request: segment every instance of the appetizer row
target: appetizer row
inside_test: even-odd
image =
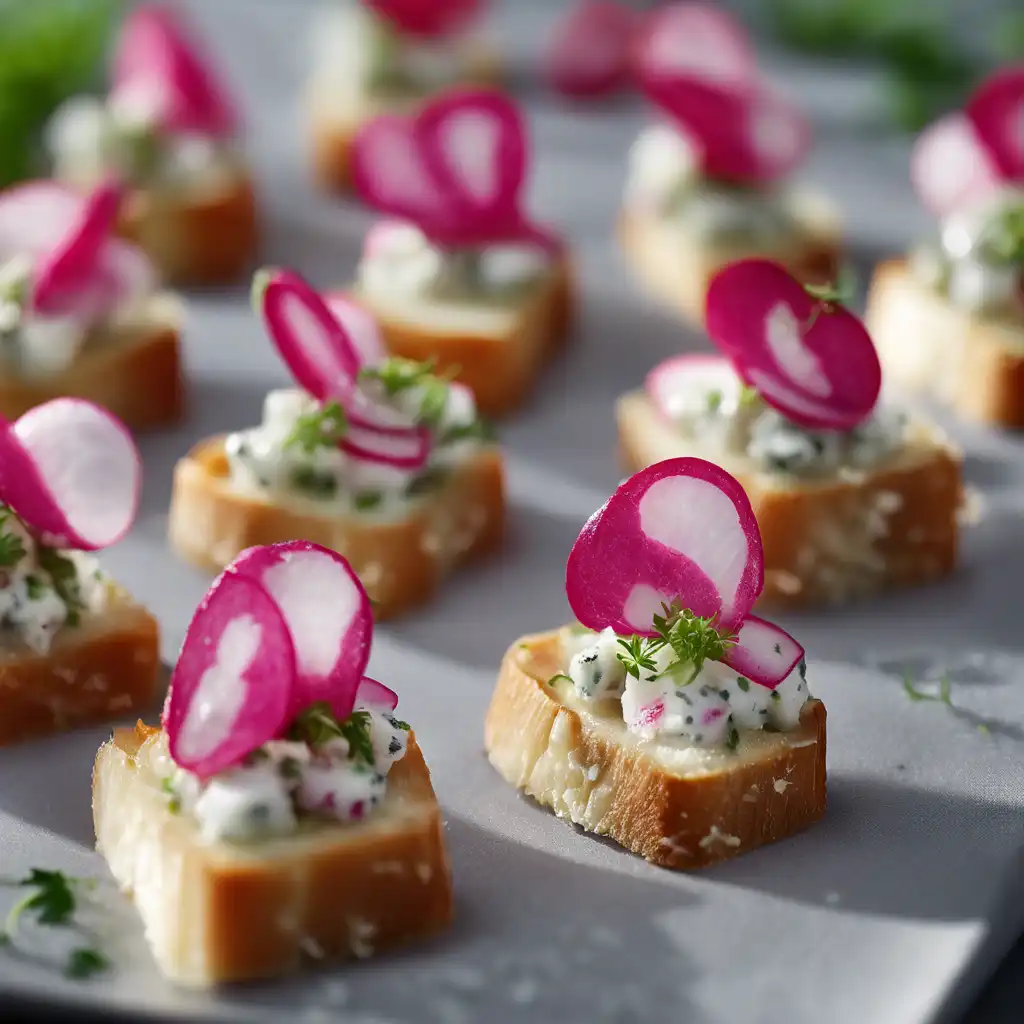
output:
[[[452,883],[439,806],[416,734],[396,716],[398,697],[388,686],[366,675],[374,629],[370,598],[350,563],[339,553],[304,539],[247,548],[218,576],[194,613],[174,667],[159,726],[118,728],[97,754],[93,776],[93,814],[98,847],[120,887],[134,899],[159,968],[181,985],[200,986],[278,975],[311,960],[362,957],[448,925],[452,914]],[[565,589],[577,623],[513,643],[505,657],[483,731],[489,759],[505,780],[572,821],[668,868],[699,868],[791,835],[818,820],[825,811],[825,709],[808,691],[803,649],[790,635],[750,612],[764,585],[764,553],[753,509],[738,481],[709,461],[681,457],[660,463],[629,478],[584,527],[567,561]],[[20,631],[0,665],[5,743],[70,725],[147,712],[157,698],[158,628],[154,619],[99,568],[89,553],[116,541],[130,525],[138,495],[139,460],[127,430],[102,409],[76,399],[57,399],[2,427],[4,599],[9,623]]]

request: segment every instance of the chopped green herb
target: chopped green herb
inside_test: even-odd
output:
[[[439,466],[429,468],[418,474],[408,485],[406,489],[406,494],[411,497],[418,496],[434,490],[443,485],[449,476],[449,470],[444,467]]]
[[[730,726],[726,741],[726,746],[729,750],[734,751],[738,749],[740,742],[740,734],[738,730],[735,726]]]
[[[44,596],[46,588],[41,579],[35,575],[31,574],[25,577],[26,588],[28,599],[33,601],[39,600]]]
[[[951,690],[951,681],[948,675],[944,675],[940,680],[938,694],[932,694],[923,692],[916,688],[909,673],[903,676],[903,687],[908,697],[914,702],[938,702],[952,707]]]
[[[857,274],[849,264],[844,264],[840,269],[835,281],[827,284],[804,284],[805,291],[824,306],[843,305],[848,304],[855,296],[857,284]]]
[[[740,408],[746,408],[756,404],[759,400],[759,394],[756,388],[746,385],[741,387],[739,395],[738,404]]]
[[[665,646],[665,641],[661,639],[655,639],[637,636],[626,638],[618,638],[617,643],[626,653],[617,652],[616,656],[623,665],[627,673],[639,680],[642,672],[654,672],[658,669],[652,655]]]
[[[181,808],[181,802],[180,797],[176,790],[170,777],[163,777],[160,783],[161,789],[168,797],[168,810],[172,813],[176,814],[180,812]]]
[[[359,511],[370,511],[380,506],[383,501],[383,493],[378,491],[358,492],[354,497],[353,502],[355,508]]]
[[[708,391],[705,397],[707,415],[713,416],[719,412],[724,400],[724,393],[719,389],[713,389]]]
[[[469,440],[478,441],[482,443],[490,443],[494,441],[496,436],[495,430],[489,421],[477,418],[470,423],[450,427],[443,431],[438,438],[438,445],[452,444],[460,441]]]
[[[678,601],[669,606],[663,605],[663,614],[653,616],[654,628],[673,649],[679,661],[693,664],[695,678],[706,660],[719,661],[723,658],[727,649],[735,643],[735,636],[719,631],[713,618],[702,618],[679,606]]]
[[[330,400],[318,409],[299,417],[284,444],[285,448],[297,447],[309,454],[322,447],[334,449],[345,436],[348,426],[347,418],[344,410],[337,400]]]
[[[771,690],[770,700],[777,702],[781,701],[781,696],[777,690]]]
[[[326,499],[333,497],[337,490],[337,479],[332,475],[320,472],[309,466],[299,466],[294,469],[290,476],[290,482],[295,489],[302,491],[312,497]]]
[[[337,720],[328,702],[315,702],[297,717],[289,733],[290,738],[307,743],[315,749],[335,739],[342,738],[348,742],[351,757],[356,761],[362,761],[371,766],[375,763],[371,735],[371,714],[367,711],[359,709],[343,720]]]
[[[110,965],[108,958],[98,949],[90,947],[80,947],[71,952],[65,973],[72,979],[83,979],[108,969]]]
[[[71,559],[56,549],[39,544],[37,551],[37,555],[40,568],[48,574],[57,593],[64,604],[67,612],[65,624],[69,626],[77,626],[80,621],[80,614],[85,606],[81,596],[76,565]]]
[[[982,233],[981,246],[990,260],[996,263],[1013,265],[1024,263],[1024,202],[1001,209],[986,225]]]
[[[359,710],[354,712],[340,724],[341,733],[348,742],[353,758],[364,761],[369,765],[374,765],[374,754],[370,730],[371,724],[371,717],[369,711]]]
[[[0,568],[11,568],[15,566],[26,556],[27,552],[22,539],[18,533],[5,531],[4,527],[13,517],[13,513],[4,506],[0,506],[0,558]]]
[[[750,684],[748,680],[744,677],[738,676],[736,680],[738,686],[740,690],[744,692],[748,692],[750,688]]]
[[[572,677],[565,673],[560,672],[555,674],[548,679],[547,684],[551,687],[560,680],[565,680],[572,684],[573,682]]]
[[[410,726],[408,723],[389,715],[389,723],[395,728],[404,731],[410,731]]]
[[[301,774],[301,765],[297,759],[289,757],[284,757],[279,764],[279,772],[283,778],[291,780],[297,779]]]

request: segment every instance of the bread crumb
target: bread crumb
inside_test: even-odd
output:
[[[405,870],[404,862],[391,860],[392,861],[378,861],[373,864],[371,870],[375,874],[403,874]]]
[[[346,919],[349,939],[349,945],[353,955],[360,959],[364,959],[373,955],[374,950],[369,941],[377,933],[377,927],[372,922],[359,917],[353,916]]]
[[[300,949],[304,954],[312,959],[322,959],[325,954],[323,948],[316,940],[309,936],[302,936],[299,940],[299,945]]]
[[[702,849],[706,849],[716,842],[720,842],[731,848],[736,848],[740,846],[741,840],[736,836],[726,833],[719,829],[717,825],[712,825],[707,835],[699,841],[699,845]]]
[[[420,862],[415,865],[415,872],[420,881],[425,884],[429,882],[432,876],[432,866],[426,862]]]
[[[786,779],[776,779],[773,783],[773,787],[776,793],[780,794],[784,794],[787,788],[788,788],[793,784]]]

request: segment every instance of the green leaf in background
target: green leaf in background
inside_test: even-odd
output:
[[[105,55],[124,0],[0,0],[0,188],[40,173],[41,134],[48,118],[61,103],[76,93],[102,87]]]

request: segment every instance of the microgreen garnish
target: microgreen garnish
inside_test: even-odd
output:
[[[7,532],[4,528],[13,517],[13,513],[4,506],[0,506],[0,568],[11,568],[18,564],[27,554],[22,538],[17,532]]]
[[[729,750],[734,751],[738,749],[740,742],[740,734],[738,730],[735,726],[730,726],[727,736],[726,742],[726,746]]]
[[[654,673],[657,667],[652,655],[665,646],[665,640],[648,638],[635,635],[628,638],[618,638],[617,643],[626,653],[617,652],[617,658],[623,665],[627,673],[637,679],[641,678],[641,672]]]
[[[80,594],[77,567],[72,560],[54,548],[39,545],[37,553],[39,565],[50,577],[55,590],[67,609],[65,624],[69,626],[79,625],[81,612],[85,607]]]
[[[556,684],[560,680],[565,680],[571,683],[573,682],[572,677],[565,673],[559,672],[550,677],[547,682],[547,685],[552,686]]]
[[[364,710],[357,710],[343,720],[338,719],[327,702],[316,702],[298,715],[289,732],[290,739],[308,743],[314,749],[323,746],[333,740],[342,738],[348,743],[351,756],[355,760],[360,760],[372,766],[375,762],[371,734],[371,713]]]
[[[0,934],[0,944],[11,944],[15,942],[21,921],[28,916],[38,925],[49,927],[75,927],[74,915],[78,907],[78,889],[92,884],[89,880],[74,878],[60,871],[32,868],[27,876],[6,883],[30,890],[23,898],[17,901],[8,913],[3,930]],[[74,948],[70,953],[64,971],[69,977],[81,979],[105,969],[110,965],[107,957],[93,945]]]
[[[290,482],[293,487],[315,498],[326,499],[333,497],[337,491],[337,479],[329,473],[319,472],[312,466],[296,466],[290,474]]]
[[[421,362],[393,355],[377,366],[364,368],[360,374],[361,379],[377,381],[390,397],[416,387],[422,391],[418,415],[421,422],[430,427],[437,427],[443,417],[448,400],[449,383],[457,371],[450,370],[443,374],[436,373],[436,360],[432,358]]]
[[[754,405],[759,399],[759,394],[756,388],[745,385],[741,387],[739,395],[738,404],[740,408],[745,408]]]
[[[180,812],[181,808],[181,801],[170,777],[163,777],[160,783],[161,791],[168,796],[168,810],[175,814]]]
[[[939,682],[939,691],[935,694],[927,693],[916,688],[909,673],[906,673],[903,678],[903,688],[912,702],[939,702],[951,707],[952,703],[951,694],[951,681],[948,675],[944,675]]]
[[[345,411],[337,400],[330,400],[314,411],[302,415],[297,419],[291,432],[284,443],[285,448],[298,447],[307,453],[312,453],[320,447],[333,448],[343,439],[347,431],[348,424]]]
[[[1005,207],[988,222],[983,230],[981,244],[989,258],[994,262],[1001,264],[1013,264],[1024,263],[1024,203]]]
[[[707,415],[712,416],[716,414],[720,409],[724,400],[724,393],[719,389],[712,389],[706,393],[705,397],[706,411]]]

